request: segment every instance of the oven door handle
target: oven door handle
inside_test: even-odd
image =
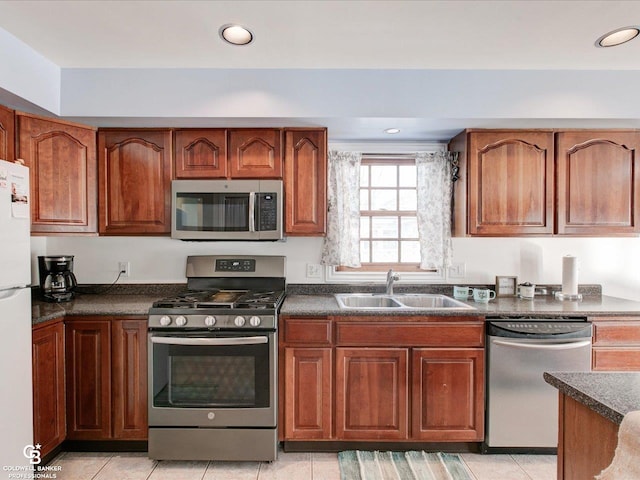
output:
[[[226,346],[249,345],[268,344],[268,337],[264,336],[243,337],[233,338],[212,338],[190,337],[177,337],[151,336],[151,342],[159,344],[180,345],[213,346]]]

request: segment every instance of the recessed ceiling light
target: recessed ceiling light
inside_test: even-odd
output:
[[[390,134],[396,134],[400,132],[400,129],[396,128],[388,128],[384,130],[385,133]]]
[[[617,29],[606,34],[600,37],[596,42],[596,46],[601,47],[610,47],[619,45],[627,42],[631,40],[640,34],[640,29],[635,26],[630,26]]]
[[[251,31],[244,27],[240,25],[234,24],[226,24],[219,29],[219,33],[222,39],[231,44],[236,45],[247,45],[253,41],[253,35]]]

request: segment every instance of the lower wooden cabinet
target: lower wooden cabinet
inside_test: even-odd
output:
[[[332,353],[331,348],[286,348],[285,353],[286,388],[285,393],[286,414],[284,418],[284,436],[289,439],[305,440],[320,439],[327,439],[332,437]]]
[[[34,327],[32,333],[32,356],[33,396],[33,416],[34,444],[41,444],[40,454],[46,456],[64,441],[66,433],[65,410],[64,342],[64,325],[62,319],[54,322]]]
[[[591,318],[593,326],[592,369],[596,371],[640,371],[640,317],[599,317]]]
[[[408,403],[409,399],[408,380],[408,349],[398,348],[336,348],[336,435],[339,440],[404,440],[408,438]]]
[[[412,437],[426,441],[481,441],[484,437],[484,348],[448,349],[415,348],[412,353]]]
[[[71,440],[118,440],[147,438],[146,339],[146,319],[127,318],[77,317],[66,321],[67,423],[67,438]]]
[[[282,367],[281,394],[284,398],[280,423],[284,425],[283,440],[470,442],[481,442],[484,437],[484,318],[456,317],[406,317],[390,320],[386,317],[317,318],[281,317],[280,330],[283,334],[280,347]]]

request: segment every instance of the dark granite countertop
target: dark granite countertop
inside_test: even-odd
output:
[[[32,305],[32,324],[34,325],[65,316],[100,315],[141,315],[146,316],[153,302],[164,297],[177,293],[186,289],[186,284],[122,284],[113,288],[101,286],[81,289],[88,293],[78,292],[71,302],[53,303],[43,301],[36,290],[34,290]],[[102,291],[106,293],[89,293]]]
[[[558,389],[562,393],[570,397],[606,418],[619,425],[626,414],[632,411],[640,410],[640,372],[544,372],[545,381]]]
[[[486,304],[480,304],[470,301],[465,303],[475,308],[467,310],[428,310],[412,309],[375,311],[363,309],[340,309],[332,292],[348,292],[379,291],[380,285],[371,286],[353,285],[324,285],[293,285],[287,288],[288,293],[281,310],[281,314],[306,316],[349,315],[395,315],[483,316],[519,315],[536,316],[587,316],[604,315],[611,316],[640,315],[640,302],[602,295],[598,286],[586,286],[583,291],[585,295],[582,301],[560,301],[551,296],[538,296],[533,300],[526,300],[515,297],[499,297]],[[32,323],[37,324],[53,319],[71,315],[147,315],[149,309],[154,301],[177,293],[186,289],[186,284],[124,284],[110,288],[100,295],[94,291],[101,291],[100,286],[83,290],[87,293],[79,292],[72,302],[58,303],[50,303],[40,300],[36,290],[34,291],[32,307]],[[399,293],[439,293],[451,296],[452,285],[441,285],[429,286],[427,292],[423,285],[410,288],[397,289]]]
[[[415,315],[434,314],[440,316],[506,316],[511,315],[544,316],[566,316],[579,317],[603,315],[613,316],[634,315],[640,315],[640,302],[602,295],[585,295],[581,301],[565,301],[557,300],[552,296],[538,296],[532,300],[527,300],[514,297],[499,297],[486,304],[482,304],[471,301],[464,302],[475,308],[471,310],[457,310],[453,309],[437,310],[404,309],[400,310],[341,309],[333,294],[324,294],[311,295],[294,294],[287,295],[280,314],[308,316],[339,315],[343,316],[354,315]]]

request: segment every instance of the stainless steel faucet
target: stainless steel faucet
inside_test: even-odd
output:
[[[386,294],[389,295],[393,295],[393,285],[394,281],[398,281],[400,277],[396,273],[395,275],[393,271],[394,270],[390,269],[387,273],[386,284]]]

